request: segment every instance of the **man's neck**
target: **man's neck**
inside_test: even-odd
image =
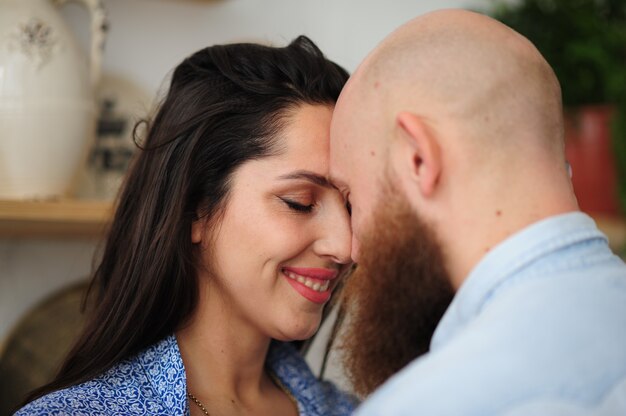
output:
[[[575,198],[569,190],[561,187],[556,190],[542,192],[535,189],[526,192],[516,190],[521,197],[516,200],[510,198],[512,191],[508,194],[504,193],[502,198],[489,199],[475,196],[473,207],[471,202],[465,205],[468,209],[461,215],[442,227],[443,231],[442,239],[447,253],[446,260],[453,286],[458,289],[478,263],[495,247],[519,231],[541,220],[557,215],[578,210]],[[541,183],[535,186],[541,188]],[[534,200],[531,195],[536,195]]]

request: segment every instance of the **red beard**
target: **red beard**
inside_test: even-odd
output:
[[[435,328],[452,300],[454,293],[443,259],[441,248],[433,231],[412,210],[399,191],[389,184],[374,212],[371,226],[361,243],[361,261],[353,275],[348,278],[342,294],[347,314],[347,323],[340,341],[340,348],[346,373],[356,393],[362,396],[368,395],[391,376],[413,360],[428,351]]]

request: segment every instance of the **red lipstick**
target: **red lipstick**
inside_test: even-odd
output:
[[[330,281],[338,277],[338,271],[333,269],[315,268],[289,267],[284,267],[283,272],[290,285],[301,295],[310,301],[319,304],[325,304],[330,298],[333,287]]]
[[[314,279],[326,280],[330,280],[335,279],[338,275],[338,271],[333,269],[317,268],[288,267],[284,267],[283,270],[289,271],[294,273],[300,275]]]

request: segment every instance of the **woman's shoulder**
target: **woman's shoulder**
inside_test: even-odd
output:
[[[104,373],[88,381],[47,394],[28,404],[17,412],[15,416],[36,415],[78,415],[119,414],[136,415],[140,414],[161,415],[183,414],[174,411],[180,401],[177,396],[179,396],[177,378],[183,377],[184,386],[184,369],[182,376],[167,366],[162,368],[159,364],[165,360],[169,360],[167,348],[162,348],[168,343],[167,339],[150,347],[133,357],[120,362]],[[184,403],[184,391],[182,395]]]
[[[144,397],[142,377],[136,370],[133,365],[117,365],[102,375],[82,383],[47,394],[28,404],[17,412],[16,416],[28,415],[77,414],[89,415],[107,413],[126,413],[133,414],[142,413],[141,408],[154,408],[149,398]]]
[[[342,416],[351,414],[358,404],[358,400],[352,395],[342,391],[331,382],[318,379],[313,373],[302,355],[290,343],[273,342],[268,359],[268,364],[282,382],[291,392],[297,400],[303,415],[319,415]]]
[[[15,416],[32,415],[85,415],[108,414],[169,414],[159,397],[151,393],[150,383],[137,362],[125,361],[115,366],[102,375],[82,383],[60,390],[52,392],[28,404],[17,412]]]

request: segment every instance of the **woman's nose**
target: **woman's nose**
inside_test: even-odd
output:
[[[342,264],[347,264],[351,262],[351,253],[352,235],[349,215],[345,209],[338,211],[320,221],[321,225],[318,229],[318,238],[315,244],[315,250],[318,255],[331,258],[335,263]]]

